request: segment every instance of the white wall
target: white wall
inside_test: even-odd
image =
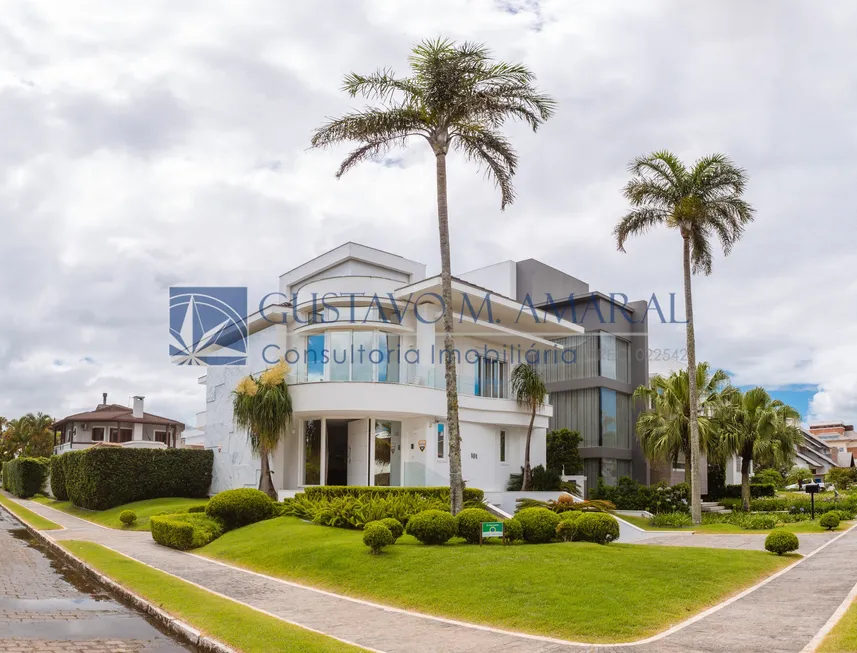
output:
[[[510,298],[515,298],[517,289],[516,273],[517,267],[514,261],[509,260],[480,268],[472,271],[457,275],[461,279],[470,283],[490,290]]]

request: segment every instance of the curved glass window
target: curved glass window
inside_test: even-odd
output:
[[[338,330],[316,335],[307,336],[307,381],[343,381],[366,382],[399,383],[401,363],[400,336],[373,330],[354,331],[348,330]]]

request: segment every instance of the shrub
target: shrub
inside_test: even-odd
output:
[[[3,464],[3,470],[4,488],[19,498],[29,498],[43,491],[44,486],[47,479],[50,464],[48,458],[36,458],[20,457]]]
[[[767,536],[764,543],[765,549],[778,555],[782,555],[792,551],[796,551],[799,547],[799,541],[797,537],[794,533],[786,531],[774,531]]]
[[[50,482],[51,492],[55,499],[59,501],[68,501],[69,497],[66,487],[66,479],[63,455],[52,456],[50,460]]]
[[[840,522],[838,511],[830,511],[822,515],[819,522],[822,527],[828,530],[832,530],[838,527]]]
[[[137,518],[136,513],[130,510],[124,510],[119,514],[119,519],[122,524],[128,526],[136,522]]]
[[[494,515],[486,510],[475,508],[461,510],[455,518],[457,531],[458,536],[464,538],[467,542],[472,544],[480,542],[481,536],[481,526],[482,522],[494,522],[498,520]]]
[[[394,543],[395,539],[389,528],[381,522],[377,521],[366,525],[363,532],[363,543],[369,547],[372,554],[380,554],[383,548]]]
[[[832,484],[839,490],[846,490],[857,481],[857,468],[851,467],[833,468],[825,475],[825,483]]]
[[[504,541],[509,542],[519,541],[523,540],[523,528],[520,521],[515,518],[511,518],[503,520],[503,527]]]
[[[546,469],[543,465],[539,465],[531,469],[531,484],[527,491],[550,491],[562,489],[562,481],[560,471],[553,469]],[[511,474],[507,483],[507,491],[520,491],[522,486],[523,478],[523,467],[520,474]]]
[[[769,484],[777,488],[784,486],[784,476],[777,470],[772,468],[768,468],[759,471],[754,474],[751,480],[751,484],[765,485]]]
[[[309,500],[331,499],[341,497],[347,497],[362,498],[367,496],[378,497],[385,497],[401,495],[411,495],[428,499],[434,499],[443,501],[448,504],[450,500],[450,492],[449,487],[389,487],[367,486],[314,486],[305,488],[304,493]],[[484,492],[478,489],[470,488],[464,488],[464,503],[477,502],[481,503],[484,499]]]
[[[74,506],[95,510],[102,510],[134,501],[163,497],[203,498],[207,496],[211,480],[214,451],[190,449],[143,449],[112,447],[94,447],[90,449],[63,454],[67,493]]]
[[[208,504],[202,504],[200,505],[190,506],[187,510],[188,513],[204,513]]]
[[[407,532],[421,542],[428,545],[443,544],[456,535],[456,520],[450,513],[439,510],[427,510],[414,515],[407,524]]]
[[[542,543],[549,542],[555,538],[557,526],[560,522],[560,518],[558,514],[546,508],[526,508],[519,511],[515,516],[521,523],[523,530],[523,537],[526,542],[533,543]]]
[[[778,524],[778,520],[776,516],[763,514],[751,514],[745,516],[745,518],[738,524],[743,528],[751,530],[767,530],[775,528]]]
[[[241,488],[222,492],[214,496],[207,505],[205,512],[209,517],[216,518],[222,521],[226,530],[230,530],[271,518],[273,514],[273,502],[269,496],[260,490],[248,488]]]
[[[585,513],[576,521],[577,531],[577,536],[580,540],[602,544],[607,544],[619,538],[619,526],[617,520],[608,514],[591,512],[592,513]]]
[[[565,475],[574,475],[583,471],[582,459],[579,453],[579,446],[581,439],[581,433],[563,428],[550,431],[546,434],[546,468],[562,472],[564,468]]]
[[[687,513],[679,512],[671,512],[669,513],[659,513],[654,515],[649,521],[650,525],[657,527],[662,527],[679,528],[689,526],[693,523],[691,518]]]
[[[579,519],[583,516],[584,512],[575,511],[573,512],[566,512],[561,515],[559,524],[557,525],[556,532],[557,537],[562,540],[567,542],[572,541],[577,539],[577,526]]]
[[[183,550],[202,547],[221,536],[224,531],[223,525],[220,521],[205,514],[192,513],[175,514],[152,516],[151,521],[151,531],[153,539],[160,544],[176,549]]]
[[[605,500],[613,503],[616,509],[625,510],[645,510],[653,513],[670,512],[689,512],[689,487],[686,483],[682,483],[670,486],[663,481],[655,485],[647,486],[639,483],[632,478],[626,476],[619,478],[615,486],[607,486],[601,477],[590,493],[590,500]]]
[[[751,498],[775,497],[777,486],[770,483],[759,484],[751,482],[750,486]],[[723,490],[722,498],[737,499],[741,499],[741,485],[726,485]]]
[[[386,526],[390,531],[393,537],[394,542],[400,538],[404,533],[404,527],[399,521],[394,518],[385,518],[377,522]]]
[[[435,498],[419,496],[415,494],[365,495],[357,497],[347,495],[328,498],[322,496],[310,500],[305,493],[300,493],[283,505],[282,514],[293,516],[327,526],[360,529],[370,522],[392,517],[406,526],[409,519],[417,513],[432,509],[448,511],[449,502]]]

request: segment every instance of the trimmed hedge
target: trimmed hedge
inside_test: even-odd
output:
[[[274,514],[273,501],[269,496],[260,490],[248,488],[241,488],[222,492],[216,495],[210,500],[205,509],[205,515],[220,520],[226,529],[230,530],[271,518]]]
[[[473,544],[480,542],[483,522],[495,522],[499,520],[491,513],[486,510],[475,508],[461,510],[455,518],[458,536],[464,538],[468,543]]]
[[[583,514],[575,523],[577,530],[576,537],[583,541],[592,542],[600,544],[607,544],[619,538],[619,526],[617,520],[613,517],[605,513],[588,512]]]
[[[62,455],[52,456],[50,460],[50,482],[51,492],[55,499],[59,501],[68,501],[69,497],[66,487],[66,477],[64,459]]]
[[[450,513],[439,510],[427,510],[414,515],[409,521],[407,527],[407,532],[425,545],[436,545],[443,544],[456,535],[456,520]]]
[[[777,489],[775,485],[770,483],[760,484],[755,484],[751,483],[750,488],[751,498],[775,497]],[[741,493],[742,485],[726,485],[719,497],[713,498],[725,498],[730,499],[741,498]]]
[[[183,550],[202,547],[221,536],[224,531],[222,523],[204,514],[194,513],[180,513],[155,516],[151,518],[151,531],[153,539],[160,544],[176,549]]]
[[[794,533],[787,531],[774,531],[767,536],[764,543],[765,549],[778,555],[782,555],[792,551],[796,551],[799,547],[799,541],[797,537]]]
[[[504,541],[509,542],[519,541],[523,540],[523,528],[519,520],[518,521],[515,517],[503,520],[503,529]]]
[[[20,498],[29,498],[42,491],[48,476],[50,463],[48,458],[31,458],[21,457],[3,464],[3,485],[5,489]]]
[[[514,517],[521,523],[523,531],[523,539],[529,543],[544,543],[552,541],[556,536],[556,531],[560,521],[560,516],[556,513],[546,508],[535,507],[521,510]]]
[[[95,447],[81,451],[74,451],[62,455],[66,480],[66,489],[69,498],[75,506],[95,510],[102,510],[136,501],[164,497],[206,498],[211,482],[214,451],[190,449],[142,449],[111,447]]]
[[[410,494],[428,498],[434,498],[449,501],[450,497],[450,487],[396,487],[374,486],[312,486],[304,488],[304,493],[307,498],[314,501],[322,499],[330,499],[342,497],[350,497],[361,498],[367,495],[381,495],[385,496],[401,494]],[[469,488],[464,488],[464,502],[482,502],[484,498],[484,493],[481,489]]]

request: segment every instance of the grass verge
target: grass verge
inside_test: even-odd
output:
[[[423,546],[407,534],[377,557],[369,554],[359,532],[310,524],[291,517],[282,517],[231,531],[196,553],[241,566],[258,572],[389,605],[486,625],[587,642],[618,642],[634,640],[653,635],[755,583],[795,560],[757,551],[613,544],[606,546],[584,543],[566,543],[504,546],[500,544]]]
[[[106,527],[124,530],[150,531],[150,519],[153,515],[181,512],[192,506],[205,504],[208,500],[202,499],[174,498],[162,498],[139,501],[119,506],[102,511],[94,511],[78,508],[68,501],[59,501],[46,497],[34,497],[33,500],[47,506]],[[133,510],[137,516],[137,521],[129,527],[124,526],[119,520],[119,514],[125,510]]]
[[[282,652],[323,653],[346,652],[356,653],[365,650],[290,624],[209,592],[94,543],[78,541],[61,541],[60,545],[110,578],[209,636],[217,639],[238,650],[248,653]]]
[[[35,513],[0,494],[0,504],[34,528],[38,530],[56,530],[61,529],[61,526]]]
[[[816,649],[816,653],[853,653],[857,652],[857,600],[850,605],[847,611],[823,640],[820,646]]]
[[[772,530],[756,530],[744,529],[732,524],[725,523],[707,524],[677,528],[671,527],[653,527],[646,518],[622,515],[616,515],[620,518],[648,531],[682,531],[703,534],[768,534]],[[796,522],[777,526],[775,530],[782,530],[798,534],[805,533],[823,533],[831,532],[820,526],[819,519],[811,521]],[[832,532],[842,532],[851,526],[853,522],[843,522]]]

